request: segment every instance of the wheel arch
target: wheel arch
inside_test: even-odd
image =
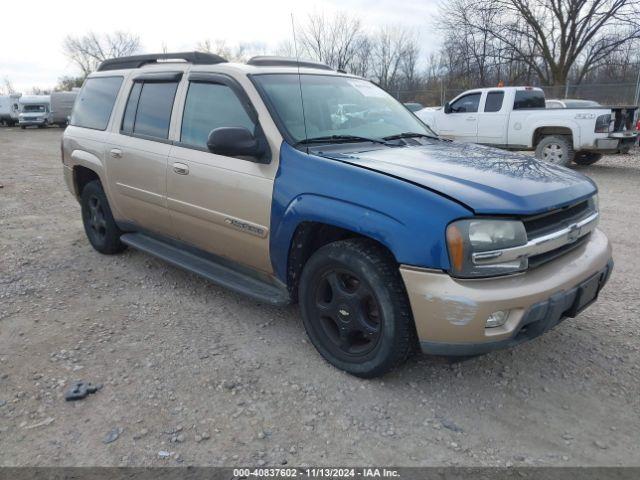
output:
[[[74,194],[79,198],[85,185],[92,180],[99,180],[106,192],[107,188],[104,176],[104,166],[100,158],[95,154],[80,148],[72,143],[71,139],[63,137],[62,144],[62,155],[64,165],[72,170],[73,174],[73,180]]]
[[[82,165],[75,165],[72,170],[73,170],[73,182],[76,196],[80,196],[85,186],[90,182],[96,180],[100,181],[102,184],[102,181],[99,176],[94,170]]]
[[[534,149],[542,139],[547,136],[558,135],[570,137],[570,141],[574,147],[579,144],[580,139],[578,130],[572,124],[556,124],[552,125],[539,125],[533,128],[531,139],[531,144]]]
[[[286,283],[292,301],[296,302],[298,298],[298,290],[299,282],[304,266],[314,253],[324,246],[337,241],[349,239],[361,238],[373,241],[386,250],[397,261],[393,251],[378,238],[329,223],[314,221],[302,221],[297,226],[291,238],[287,256]]]

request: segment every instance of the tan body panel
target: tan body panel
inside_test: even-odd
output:
[[[167,177],[167,201],[175,236],[180,239],[197,247],[240,262],[265,272],[271,272],[268,237],[273,181],[269,174],[270,167],[255,163],[176,146],[172,149]],[[188,175],[179,174],[173,171],[173,163],[185,164],[188,169]]]
[[[107,177],[116,207],[121,216],[118,220],[139,225],[149,230],[165,235],[172,235],[173,231],[166,205],[166,180],[168,156],[171,148],[171,144],[152,141],[113,133],[108,135],[105,145],[105,155],[107,167]],[[111,151],[120,151],[121,157],[115,158],[111,156]]]
[[[187,64],[148,65],[142,69],[98,73],[91,76],[123,76],[124,80],[106,130],[100,131],[70,126],[65,136],[64,145],[67,183],[74,194],[72,168],[77,165],[87,166],[98,174],[104,187],[115,218],[119,222],[182,241],[204,250],[230,259],[267,274],[273,274],[269,252],[269,230],[274,178],[278,168],[279,151],[282,137],[255,88],[244,72],[233,65],[197,66]],[[180,141],[182,113],[188,88],[188,76],[191,71],[228,75],[242,86],[258,114],[258,120],[271,149],[271,162],[266,165],[171,144]],[[142,73],[176,71],[185,72],[176,92],[167,142],[120,134],[120,126],[134,78]],[[176,173],[173,168],[174,162],[186,166],[188,175]],[[119,154],[117,158],[111,155],[113,149]]]
[[[258,115],[258,121],[270,146],[271,160],[267,165],[246,160],[218,155],[209,152],[176,145],[171,149],[167,173],[167,206],[173,226],[173,236],[192,245],[268,274],[273,274],[269,251],[269,231],[274,180],[278,167],[279,151],[282,138],[253,84],[233,66],[222,64],[211,67],[194,66],[189,72],[216,73],[226,75],[240,84],[249,98]],[[180,114],[174,116],[171,134],[172,139],[180,141],[182,113],[188,90],[187,75],[177,92],[177,103],[174,107]],[[174,171],[174,163],[188,167],[187,176]]]
[[[611,248],[608,240],[602,232],[596,229],[586,244],[545,265],[521,275],[490,279],[468,280],[457,280],[445,273],[405,266],[400,269],[410,300],[419,340],[425,342],[456,343],[480,343],[497,341],[509,338],[527,309],[537,302],[548,299],[554,293],[572,288],[604,268],[611,257]],[[505,325],[501,327],[485,329],[486,317],[499,310],[512,310]]]

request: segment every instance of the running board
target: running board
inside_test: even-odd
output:
[[[139,233],[128,233],[121,235],[120,240],[127,245],[136,249],[155,256],[175,266],[179,267],[203,277],[218,285],[253,298],[259,301],[273,305],[285,305],[290,303],[290,297],[285,287],[282,287],[235,269],[221,261],[217,261],[213,258],[206,258],[193,252],[180,248],[158,239]]]

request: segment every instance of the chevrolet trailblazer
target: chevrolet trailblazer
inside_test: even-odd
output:
[[[561,166],[491,148],[441,139],[400,103],[372,83],[317,63],[274,57],[254,57],[245,64],[229,63],[217,55],[198,53],[139,55],[105,61],[85,82],[62,140],[62,158],[65,182],[80,202],[85,231],[91,245],[102,254],[115,254],[130,246],[203,276],[216,283],[269,304],[299,303],[305,328],[317,351],[334,366],[361,377],[375,377],[402,363],[416,346],[430,354],[473,355],[515,345],[538,336],[593,303],[613,268],[609,241],[596,226],[599,217],[596,185],[586,177]]]

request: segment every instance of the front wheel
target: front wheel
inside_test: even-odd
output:
[[[320,248],[309,260],[305,266],[300,280],[299,295],[304,325],[310,340],[322,356],[336,367],[354,375],[367,378],[379,376],[399,365],[407,358],[415,342],[415,328],[407,295],[396,261],[387,250],[371,240],[363,239],[352,239],[332,243]]]
[[[117,226],[114,219],[105,193],[99,181],[95,180],[88,183],[83,189],[81,195],[81,204],[82,216],[85,232],[92,246],[99,252],[105,254],[114,254],[123,251],[126,247],[120,240],[121,232]]]
[[[551,163],[559,165],[568,166],[574,158],[574,154],[573,147],[569,139],[563,136],[557,135],[551,135],[543,138],[539,141],[536,147],[535,154],[536,158]]]
[[[591,165],[599,161],[603,156],[603,155],[599,153],[589,152],[578,152],[575,156],[574,160],[576,164],[580,165],[585,166]]]

